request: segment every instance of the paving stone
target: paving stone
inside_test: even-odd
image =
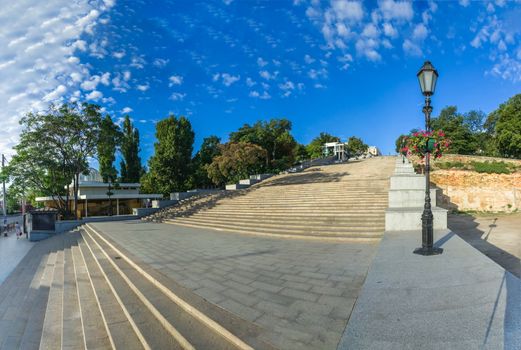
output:
[[[319,294],[323,294],[335,296],[340,296],[343,294],[343,290],[339,288],[325,287],[326,286],[321,287],[317,286],[313,286],[310,291]]]
[[[294,289],[290,288],[284,288],[280,293],[283,295],[293,297],[297,299],[310,301],[313,302],[317,300],[319,296],[317,294]]]
[[[252,322],[259,318],[263,314],[257,310],[252,308],[230,299],[228,299],[218,303],[217,304],[229,311],[239,316],[248,321]]]
[[[257,303],[258,303],[258,299],[256,296],[245,293],[232,289],[228,289],[223,292],[223,293],[227,298],[231,298],[247,306],[251,306]]]
[[[250,284],[251,287],[256,288],[267,291],[276,293],[277,292],[281,290],[283,288],[280,286],[274,285],[263,282],[257,281],[255,281]]]
[[[306,291],[310,290],[312,287],[311,285],[304,283],[295,282],[289,281],[287,281],[283,283],[283,286],[295,289]]]

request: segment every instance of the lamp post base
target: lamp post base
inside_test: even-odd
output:
[[[435,247],[430,248],[424,247],[419,248],[415,249],[413,253],[416,254],[425,256],[438,255],[442,254],[443,250],[443,248]]]

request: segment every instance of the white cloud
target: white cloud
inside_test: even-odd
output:
[[[419,23],[421,24],[416,25],[413,31],[413,38],[418,40],[422,40],[426,38],[428,33],[428,31],[426,27],[423,23]]]
[[[228,73],[217,73],[212,76],[212,79],[214,82],[219,80],[220,79],[221,79],[223,84],[228,87],[240,80],[240,75],[234,76]]]
[[[114,57],[118,59],[119,59],[123,58],[126,54],[124,50],[116,52],[115,52],[111,55]]]
[[[267,65],[269,63],[266,61],[261,57],[260,56],[257,60],[257,63],[259,67],[263,67]]]
[[[412,3],[408,1],[381,0],[378,4],[383,17],[386,20],[401,20],[408,21],[412,19],[414,12],[413,13]]]
[[[86,99],[89,100],[96,101],[100,100],[103,96],[103,93],[99,91],[95,90],[86,95]]]
[[[183,82],[183,77],[179,75],[173,75],[169,77],[170,84],[169,82],[169,87],[171,87],[175,85],[181,85]]]
[[[174,101],[180,101],[184,99],[186,95],[187,94],[175,92],[171,94],[170,99]]]
[[[278,71],[271,73],[269,71],[265,70],[261,71],[260,70],[259,74],[263,79],[267,80],[271,80],[276,78],[279,73]]]
[[[316,61],[315,59],[310,56],[311,55],[306,54],[304,57],[304,61],[308,64],[311,64]]]
[[[124,107],[121,111],[122,114],[127,114],[132,112],[133,110],[133,109],[127,106],[128,107]]]
[[[159,68],[163,68],[164,67],[168,64],[169,60],[169,59],[156,58],[153,62],[153,65]]]
[[[459,0],[459,4],[464,7],[467,7],[469,5],[470,1],[471,0]]]
[[[398,36],[398,32],[397,31],[393,26],[393,25],[389,23],[385,23],[383,24],[384,34],[387,36],[391,38],[394,38]]]
[[[92,33],[103,13],[111,4],[84,0],[73,1],[65,0],[50,0],[39,2],[28,0],[16,0],[1,8],[2,32],[0,36],[0,101],[4,101],[0,114],[1,125],[0,130],[0,148],[2,152],[9,153],[18,140],[20,130],[19,119],[25,112],[43,110],[48,106],[48,102],[58,102],[76,98],[73,94],[78,88],[84,77],[90,77],[88,67],[81,64],[75,55],[75,51],[87,51],[89,46],[87,41],[91,40],[91,36],[81,37],[86,33]]]
[[[364,15],[363,8],[361,2],[357,1],[337,0],[332,0],[331,5],[333,12],[337,19],[341,21],[346,19],[349,20],[358,21],[362,19]]]
[[[379,34],[377,27],[372,23],[368,23],[364,28],[362,35],[366,37],[370,37],[373,38],[378,36]]]
[[[249,94],[250,97],[261,99],[265,99],[263,100],[270,99],[271,97],[271,96],[268,92],[264,91],[263,93],[259,93],[258,91],[251,91]]]
[[[137,85],[136,88],[137,89],[143,92],[147,91],[150,87],[148,83],[141,85]]]
[[[236,76],[231,75],[227,73],[223,73],[222,75],[221,73],[222,80],[224,85],[228,87],[229,86],[240,80],[240,75]]]
[[[246,80],[246,85],[249,87],[251,87],[257,84],[255,81],[253,81],[249,76]]]
[[[422,50],[419,46],[419,45],[415,43],[408,39],[405,39],[403,43],[402,47],[405,53],[412,56],[421,56],[422,54]]]

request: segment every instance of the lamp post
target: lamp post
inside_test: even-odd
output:
[[[431,208],[430,187],[430,153],[431,151],[427,145],[425,152],[425,171],[426,185],[424,210],[422,216],[422,247],[415,249],[413,253],[428,256],[441,254],[444,249],[433,246],[433,216]],[[432,110],[431,101],[431,97],[434,93],[438,76],[438,73],[433,66],[430,61],[425,61],[417,75],[422,93],[425,97],[425,104],[422,110],[425,115],[426,132],[430,132],[430,117]]]

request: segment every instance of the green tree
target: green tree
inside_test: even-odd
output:
[[[184,191],[188,189],[191,172],[191,157],[193,149],[194,137],[194,133],[189,120],[181,115],[180,119],[172,115],[156,124],[156,137],[157,141],[154,146],[155,152],[149,162],[149,172],[144,176],[143,183],[144,191],[151,192],[161,193],[167,196],[172,192]]]
[[[296,160],[300,162],[310,159],[310,156],[307,149],[305,145],[298,143],[295,150]]]
[[[78,191],[80,174],[88,172],[88,159],[95,155],[98,142],[101,118],[99,105],[83,104],[64,104],[58,107],[51,105],[46,113],[29,113],[21,119],[22,131],[19,144],[14,147],[16,153],[9,165],[9,174],[15,184],[25,188],[32,188],[36,192],[43,195],[52,197],[58,209],[64,214],[68,213],[69,187],[72,181],[72,191],[74,198],[74,214],[77,218]]]
[[[142,166],[140,157],[139,156],[139,145],[140,141],[138,129],[133,126],[129,116],[126,115],[123,123],[120,150],[123,158],[120,164],[121,178],[121,182],[126,183],[135,183],[139,182],[140,178],[143,174],[144,170]]]
[[[402,134],[396,139],[395,144],[395,149],[396,153],[400,153],[401,148],[404,146],[404,138],[408,136],[406,135]]]
[[[325,132],[321,132],[318,136],[313,139],[306,147],[309,157],[313,159],[323,157],[324,155],[324,151],[323,147],[325,143],[332,142],[340,142],[340,138],[332,135]]]
[[[510,98],[507,102],[500,105],[498,109],[491,113],[487,121],[489,124],[493,124],[497,147],[500,154],[505,157],[521,158],[521,93]]]
[[[471,131],[469,123],[466,123],[464,115],[458,113],[456,106],[448,106],[441,111],[438,117],[431,120],[431,128],[434,130],[443,130],[447,136],[451,141],[450,152],[460,154],[475,154],[478,148],[476,137]]]
[[[220,146],[221,154],[213,158],[212,163],[207,166],[208,174],[214,184],[221,186],[227,183],[233,183],[246,178],[250,175],[262,172],[264,167],[265,161],[267,157],[267,151],[261,147],[255,144],[244,142],[230,142]]]
[[[117,170],[114,166],[115,156],[117,147],[120,141],[121,135],[118,126],[114,123],[109,115],[106,115],[101,122],[99,139],[97,145],[97,150],[99,165],[99,171],[104,182],[114,182],[117,178]]]
[[[207,166],[212,163],[213,158],[220,155],[220,150],[219,146],[221,141],[219,137],[215,136],[211,136],[204,138],[200,149],[195,156],[193,160],[193,187],[201,188],[205,188],[210,186],[213,184],[208,175]]]
[[[252,125],[246,124],[242,126],[239,130],[230,134],[230,142],[243,142],[252,143],[264,148],[267,152],[266,165],[268,170],[275,171],[285,170],[293,164],[295,160],[295,148],[297,143],[291,134],[292,123],[286,119],[272,119],[267,122],[263,121],[259,121]]]
[[[361,155],[367,151],[368,147],[360,138],[353,136],[348,139],[347,146],[347,150],[350,155],[354,155],[357,156]]]

